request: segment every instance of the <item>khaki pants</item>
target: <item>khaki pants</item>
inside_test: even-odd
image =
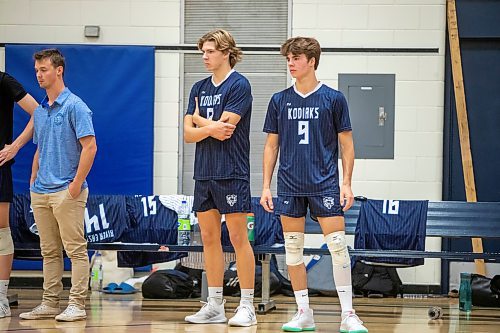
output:
[[[71,286],[69,298],[69,303],[77,306],[83,309],[85,305],[85,299],[87,295],[89,274],[89,264],[87,250],[87,242],[84,235],[84,213],[88,195],[88,189],[83,190],[77,198],[71,198],[68,189],[62,191],[48,194],[38,194],[31,191],[31,203],[40,239],[41,252],[43,257],[43,274],[44,280],[43,287],[44,291],[42,303],[52,307],[59,307],[60,295],[63,289],[62,279],[63,271],[63,248],[71,261],[72,268],[71,273]]]

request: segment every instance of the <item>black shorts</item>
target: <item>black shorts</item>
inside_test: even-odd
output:
[[[217,209],[221,214],[240,213],[247,213],[251,211],[251,201],[250,186],[248,181],[239,179],[226,179],[222,180],[199,180],[195,181],[194,199],[193,206],[193,211],[198,212],[203,212],[212,209]]]
[[[297,218],[306,216],[308,206],[312,216],[319,217],[325,217],[344,216],[341,204],[340,203],[340,198],[339,194],[333,194],[331,195],[303,197],[295,197],[278,195],[276,206],[276,214]]]
[[[13,200],[13,183],[12,176],[11,167],[9,164],[8,166],[4,166],[0,167],[0,202],[12,202]]]

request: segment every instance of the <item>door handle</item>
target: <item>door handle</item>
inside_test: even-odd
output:
[[[379,107],[378,120],[378,125],[381,126],[385,126],[385,121],[387,118],[387,113],[385,113],[385,108],[383,107]]]

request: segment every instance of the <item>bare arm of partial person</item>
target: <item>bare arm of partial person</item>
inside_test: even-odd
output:
[[[14,140],[12,144],[3,146],[5,147],[0,151],[0,166],[4,164],[15,157],[20,149],[32,138],[33,134],[33,129],[34,125],[33,114],[38,104],[35,100],[30,94],[26,94],[19,102],[18,100],[18,105],[31,116],[31,117],[28,123],[21,134]]]
[[[354,196],[351,187],[352,176],[355,157],[354,146],[353,140],[352,131],[346,131],[339,133],[339,143],[340,143],[343,172],[343,176],[341,188],[340,193],[340,201],[343,206],[343,211],[347,211],[353,205],[354,201]]]
[[[260,203],[267,212],[273,212],[274,206],[272,199],[272,194],[270,189],[272,177],[274,171],[278,156],[279,148],[279,138],[278,134],[269,133],[267,137],[266,142],[264,147],[263,164],[263,188]]]
[[[82,149],[78,166],[76,174],[74,179],[69,185],[69,192],[72,198],[76,198],[80,194],[82,185],[92,167],[97,150],[97,148],[95,136],[90,135],[80,138],[79,140],[82,146]]]

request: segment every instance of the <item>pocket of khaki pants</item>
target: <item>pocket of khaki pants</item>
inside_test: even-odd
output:
[[[69,187],[67,187],[66,192],[67,192],[67,196],[71,199],[74,200],[75,198],[74,199],[69,191]]]

